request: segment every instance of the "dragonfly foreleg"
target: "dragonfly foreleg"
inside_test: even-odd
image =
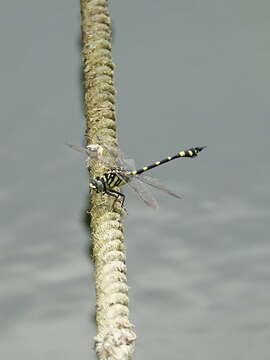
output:
[[[112,189],[105,188],[104,191],[107,195],[111,196],[116,198],[115,201],[120,198],[121,198],[121,206],[123,209],[125,200],[125,195],[120,192],[117,191]]]

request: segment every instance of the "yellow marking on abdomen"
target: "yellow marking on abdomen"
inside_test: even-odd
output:
[[[190,156],[193,156],[193,151],[189,150],[188,152]]]
[[[160,165],[160,161],[156,161],[158,162],[155,162],[155,165]]]
[[[143,167],[144,172],[145,171],[148,170],[148,167]]]
[[[184,157],[186,155],[185,151],[181,151],[180,153],[179,151],[179,155],[182,157]]]
[[[168,161],[169,160],[173,159],[171,157],[167,157]]]

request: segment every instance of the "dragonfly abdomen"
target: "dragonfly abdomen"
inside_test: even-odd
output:
[[[184,151],[181,151],[176,154],[172,156],[170,156],[160,161],[155,162],[149,165],[137,170],[131,172],[132,175],[138,175],[143,173],[149,170],[178,158],[183,158],[181,157],[189,158],[193,158],[197,156],[199,152],[203,150],[206,147],[204,146],[202,147],[194,147]]]

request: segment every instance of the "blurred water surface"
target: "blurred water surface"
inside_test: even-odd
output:
[[[269,180],[269,65],[269,3],[262,1],[172,1],[168,2],[156,1],[140,1],[110,2],[114,33],[114,56],[118,94],[118,119],[119,137],[123,148],[140,166],[194,145],[208,145],[196,160],[177,160],[151,173],[183,195],[182,201],[154,192],[161,205],[157,213],[148,208],[127,190],[129,216],[125,219],[131,315],[138,337],[135,359],[158,359],[239,360],[269,360],[270,313]],[[1,208],[0,227],[0,284],[1,320],[0,325],[1,356],[6,359],[83,359],[96,358],[89,347],[95,332],[94,316],[95,300],[92,264],[89,260],[88,230],[85,225],[85,211],[87,204],[87,176],[81,156],[69,150],[64,144],[81,142],[84,129],[80,85],[79,4],[68,2],[36,2],[30,0],[20,4],[9,2],[1,3],[1,133],[0,150],[1,166],[0,189]]]

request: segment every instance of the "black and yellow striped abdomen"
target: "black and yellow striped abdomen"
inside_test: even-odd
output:
[[[172,160],[179,158],[193,158],[197,156],[197,154],[205,148],[205,146],[201,146],[203,147],[197,147],[191,148],[187,150],[178,152],[178,153],[172,156],[166,158],[160,161],[158,161],[142,168],[138,170],[134,171],[131,172],[132,175],[138,175],[143,173],[144,172],[171,161]]]

